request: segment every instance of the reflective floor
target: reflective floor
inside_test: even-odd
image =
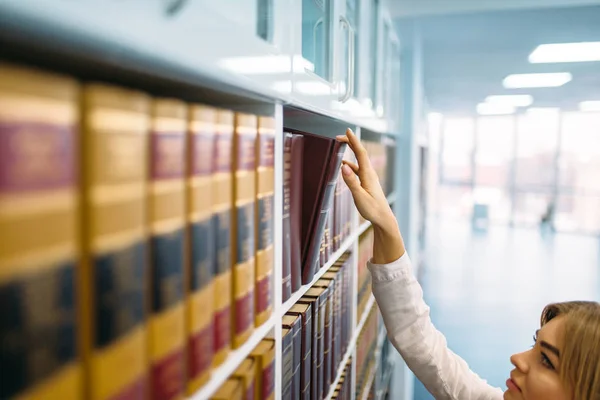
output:
[[[532,345],[532,336],[539,327],[540,312],[547,303],[571,300],[600,300],[600,239],[592,236],[544,233],[539,230],[502,227],[490,227],[487,232],[474,232],[467,223],[435,221],[429,225],[425,256],[419,274],[427,302],[430,306],[432,319],[437,328],[445,334],[451,349],[465,359],[473,370],[493,385],[505,389],[505,382],[512,367],[509,360],[511,354],[525,350]],[[434,399],[416,380],[414,400]]]

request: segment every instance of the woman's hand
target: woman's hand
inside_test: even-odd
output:
[[[343,178],[352,193],[356,207],[361,215],[375,226],[384,226],[388,223],[390,218],[395,219],[386,197],[381,187],[377,174],[373,168],[366,150],[360,141],[349,128],[344,136],[337,136],[336,140],[347,143],[356,156],[358,165],[343,160],[342,171]]]
[[[381,187],[378,176],[372,166],[365,148],[351,130],[347,129],[345,136],[337,136],[337,140],[347,143],[356,156],[358,165],[343,160],[342,175],[352,194],[356,206],[360,214],[374,225],[374,249],[372,262],[376,264],[386,264],[396,260],[405,253],[404,245],[396,219],[384,193]]]

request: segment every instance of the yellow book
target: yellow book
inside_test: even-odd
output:
[[[185,178],[186,162],[187,105],[181,101],[168,99],[158,99],[153,101],[151,114],[148,201],[148,211],[150,233],[151,313],[149,324],[149,344],[151,364],[151,399],[166,400],[182,398],[185,391],[185,372],[184,351],[186,339],[184,305],[184,264],[185,242],[184,237],[186,216],[185,207],[186,182]]]
[[[214,352],[213,365],[215,367],[221,364],[226,358],[231,348],[231,312],[232,290],[231,268],[232,260],[231,232],[232,220],[232,204],[233,198],[232,191],[233,171],[232,162],[234,119],[233,111],[219,110],[217,114],[217,125],[214,152],[213,189],[211,193],[213,209],[213,234],[216,264],[215,268],[214,287],[214,333],[213,348]]]
[[[255,217],[256,185],[255,181],[256,167],[257,116],[237,113],[233,150],[233,164],[234,178],[232,183],[233,199],[232,204],[233,210],[231,239],[233,244],[232,249],[233,289],[232,308],[232,348],[238,348],[247,340],[254,328],[254,294],[255,272],[255,248],[254,244],[255,236]]]
[[[234,378],[232,379],[228,379],[218,390],[211,398],[211,400],[245,400],[242,380]]]
[[[272,339],[263,339],[251,353],[250,356],[255,362],[256,374],[256,384],[255,399],[268,400],[274,400],[274,373],[275,351],[275,341]]]
[[[78,168],[78,84],[71,79],[24,68],[0,63],[0,303],[0,398],[41,399],[60,400],[66,398],[79,398],[82,394],[82,364],[77,350],[76,295],[75,277],[79,272],[79,249],[77,243],[79,207],[76,179]]]
[[[241,380],[243,384],[244,396],[242,397],[246,400],[251,400],[255,399],[256,383],[256,373],[255,362],[252,358],[248,358],[242,362],[238,368],[233,374],[233,377],[237,378]]]
[[[257,171],[256,176],[256,192],[257,196],[256,205],[255,237],[256,251],[255,322],[256,327],[262,325],[271,315],[273,305],[271,292],[272,288],[273,260],[273,223],[274,211],[273,207],[274,189],[274,157],[275,123],[274,118],[266,117],[258,117],[258,132],[256,150]]]
[[[148,157],[148,97],[141,93],[104,85],[94,84],[85,87],[83,93],[82,177],[83,241],[84,261],[81,275],[81,320],[85,329],[81,338],[87,369],[87,390],[85,398],[94,400],[142,398],[145,394],[148,370],[146,328],[146,295],[145,286],[148,278],[146,234],[146,172]]]
[[[212,188],[213,150],[215,138],[216,120],[217,111],[209,106],[192,105],[190,111],[188,146],[187,190],[188,202],[187,214],[188,230],[188,285],[189,295],[187,299],[187,333],[188,337],[187,372],[188,377],[187,394],[192,395],[208,380],[213,356],[213,325],[214,315],[213,267],[215,262],[212,217]]]

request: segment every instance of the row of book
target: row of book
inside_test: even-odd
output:
[[[364,326],[358,337],[356,352],[356,366],[357,382],[355,391],[356,395],[356,399],[364,399],[368,395],[367,388],[372,385],[373,373],[376,367],[376,352],[378,333],[378,314],[379,312],[377,307],[373,307],[370,311]]]
[[[373,257],[373,244],[374,236],[373,229],[372,227],[367,230],[359,237],[358,252],[358,264],[357,279],[358,283],[357,302],[357,315],[362,316],[372,293],[371,279],[371,275],[367,267],[367,262]]]
[[[275,127],[273,118],[245,114],[169,99],[152,98],[144,93],[110,85],[78,82],[72,78],[0,63],[0,347],[0,398],[89,399],[172,399],[196,392],[209,378],[211,368],[223,362],[231,348],[241,347],[256,327],[267,321],[272,311],[274,152]]]
[[[250,356],[243,361],[232,375],[217,391],[211,398],[211,400],[248,400],[259,399],[270,400],[274,399],[275,359],[275,343],[274,339],[263,339],[250,354]]]
[[[323,275],[290,310],[284,317],[282,334],[283,360],[282,396],[283,400],[306,399],[318,400],[326,398],[336,377],[338,369],[346,352],[353,330],[351,323],[352,298],[350,294],[352,279],[352,256],[346,252],[327,273]]]
[[[350,152],[345,144],[339,142],[334,139],[294,130],[286,129],[284,144],[283,249],[282,272],[282,298],[284,302],[303,285],[311,283],[315,274],[327,261],[349,235],[351,230],[351,219],[354,207],[349,189],[342,181],[340,170],[342,159],[350,157]]]

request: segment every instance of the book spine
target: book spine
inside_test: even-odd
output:
[[[303,159],[304,139],[302,135],[294,134],[292,138],[291,161],[290,196],[290,233],[291,275],[291,289],[292,293],[300,289],[302,282],[302,247],[301,243],[302,233],[302,191],[303,169]]]
[[[286,133],[284,139],[284,151],[283,158],[284,162],[283,191],[283,215],[282,220],[283,236],[282,245],[283,243],[282,278],[282,301],[286,301],[291,295],[291,272],[292,254],[293,248],[291,232],[291,190],[292,168],[292,144],[293,134]]]
[[[349,269],[345,262],[340,270],[342,275],[342,305],[341,309],[342,317],[342,353],[346,353],[352,327],[350,325],[350,304],[351,298],[349,290],[350,290],[351,278],[349,273]]]
[[[310,339],[311,355],[309,363],[310,371],[310,399],[320,399],[323,390],[319,391],[319,386],[318,371],[317,367],[319,362],[319,351],[321,350],[319,346],[320,342],[319,336],[319,332],[322,331],[323,326],[319,325],[322,321],[320,317],[320,312],[321,310],[319,302],[319,298],[303,298],[299,301],[304,304],[309,304],[312,312],[311,318],[312,328],[312,334]]]
[[[318,302],[319,306],[316,337],[317,342],[316,365],[317,387],[317,398],[321,399],[326,392],[324,391],[325,386],[324,364],[325,358],[325,327],[327,314],[326,313],[327,299],[325,296],[321,296]]]
[[[263,339],[263,342],[266,341],[272,342],[272,346],[266,351],[264,353],[251,355],[257,364],[256,368],[258,369],[257,378],[258,385],[256,387],[256,399],[273,400],[274,398],[274,383],[275,375],[274,377],[275,361],[275,347],[273,339]]]
[[[292,400],[294,361],[293,357],[294,353],[293,342],[293,331],[289,330],[283,337],[282,342],[282,353],[283,357],[282,362],[282,400]]]
[[[82,396],[82,362],[76,345],[80,327],[76,323],[76,276],[79,272],[79,250],[78,243],[79,207],[76,179],[78,168],[78,124],[77,99],[79,90],[75,81],[60,76],[41,73],[0,63],[0,244],[0,309],[0,398],[49,399],[78,398]]]
[[[231,347],[231,299],[232,295],[231,272],[231,255],[232,251],[231,240],[232,200],[232,184],[233,178],[232,171],[233,121],[233,112],[224,110],[217,110],[217,128],[215,142],[213,162],[213,188],[212,192],[213,214],[213,233],[215,254],[213,270],[215,274],[214,283],[214,306],[213,367],[219,366],[226,359]]]
[[[185,173],[186,167],[187,106],[178,100],[154,100],[150,135],[149,216],[151,235],[150,259],[151,271],[151,318],[149,326],[150,338],[150,354],[152,366],[151,393],[153,399],[176,399],[185,393],[185,371],[184,350],[186,341],[185,322],[184,268],[186,205],[185,197],[186,191]]]
[[[214,314],[213,268],[215,255],[214,248],[212,218],[212,177],[216,116],[216,110],[203,106],[192,106],[190,110],[190,121],[188,131],[188,160],[187,187],[188,205],[187,212],[188,234],[188,292],[186,312],[188,345],[187,366],[188,377],[187,394],[192,395],[208,380],[213,357],[213,328]]]
[[[335,295],[334,318],[335,329],[334,348],[335,361],[332,370],[333,377],[337,372],[337,370],[342,361],[343,356],[342,349],[342,313],[341,309],[342,305],[342,293],[343,289],[342,282],[342,273],[338,272],[335,277]]]
[[[147,285],[149,277],[147,250],[147,186],[146,182],[148,159],[149,98],[143,94],[108,86],[89,85],[83,91],[83,111],[82,160],[83,165],[82,190],[83,220],[89,222],[82,225],[83,267],[80,275],[81,291],[80,320],[85,328],[81,339],[88,380],[85,398],[96,400],[107,399],[136,399],[145,397],[148,377],[147,338]]]
[[[296,319],[295,323],[292,325],[293,345],[293,364],[294,368],[293,373],[292,396],[292,400],[299,400],[302,388],[301,387],[301,368],[303,359],[302,358],[302,317]]]
[[[255,224],[256,228],[256,284],[255,288],[256,296],[255,325],[259,326],[266,322],[272,312],[273,304],[271,293],[273,268],[273,255],[274,249],[273,245],[274,189],[274,157],[275,123],[274,118],[260,117],[257,144],[257,170],[256,179],[257,203]]]
[[[333,294],[331,290],[326,290],[321,297],[321,304],[325,304],[324,310],[325,314],[323,344],[323,367],[322,371],[323,379],[323,390],[324,396],[328,394],[331,383],[335,377],[335,372],[332,376],[332,358],[333,336]]]
[[[234,140],[234,161],[233,202],[234,212],[232,236],[233,250],[233,311],[232,342],[233,348],[238,348],[248,339],[254,328],[254,314],[255,250],[255,243],[256,159],[257,120],[255,115],[236,114],[236,124]]]

